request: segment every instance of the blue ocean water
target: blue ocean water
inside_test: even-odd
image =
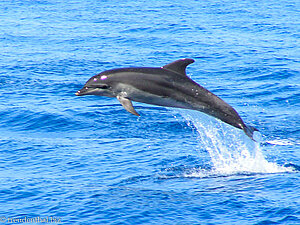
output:
[[[54,0],[3,0],[0,4],[0,203],[0,224],[36,224],[40,223],[81,224],[300,224],[300,48],[300,2],[291,0],[245,1],[186,1],[170,0],[158,1]],[[260,143],[254,143],[240,131],[198,112],[157,107],[140,103],[134,103],[136,109],[141,115],[140,119],[125,111],[116,99],[93,96],[78,97],[74,95],[91,76],[108,69],[132,66],[144,66],[159,67],[178,59],[186,57],[195,59],[195,63],[188,67],[187,72],[191,78],[222,98],[236,109],[247,124],[253,125],[260,130]]]

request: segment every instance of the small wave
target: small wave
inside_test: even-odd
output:
[[[73,126],[83,127],[85,123],[74,120],[71,116],[65,115],[68,114],[63,112],[59,114],[56,112],[37,111],[33,111],[29,109],[25,109],[20,107],[13,107],[4,111],[0,112],[1,119],[0,124],[1,122],[2,127],[12,127],[18,130],[31,130],[53,132],[71,130],[75,127]]]

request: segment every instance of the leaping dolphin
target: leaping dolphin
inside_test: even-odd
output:
[[[242,130],[253,140],[253,133],[258,130],[253,127],[245,125],[245,124],[235,109],[225,102],[220,98],[195,82],[186,75],[186,67],[195,61],[192,59],[185,58],[170,63],[160,68],[144,67],[121,68],[104,71],[90,78],[86,83],[82,89],[76,92],[76,96],[91,95],[95,95],[111,97],[116,97],[127,111],[137,116],[140,116],[134,108],[131,101],[135,101],[150,104],[161,106],[180,108],[196,110],[202,112],[219,119],[224,122]]]

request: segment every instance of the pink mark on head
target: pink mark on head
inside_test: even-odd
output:
[[[106,75],[102,75],[100,79],[103,80],[107,79],[107,76]]]
[[[99,79],[96,78],[94,78],[93,81],[95,82]]]

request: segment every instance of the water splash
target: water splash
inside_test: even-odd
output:
[[[265,158],[262,152],[261,147],[258,143],[251,140],[246,136],[242,130],[237,129],[201,113],[187,110],[179,110],[180,114],[187,120],[187,124],[192,127],[197,131],[200,144],[202,148],[203,148],[208,152],[211,159],[212,166],[212,170],[208,172],[208,171],[199,170],[191,171],[185,176],[190,177],[199,177],[215,175],[247,174],[256,173],[274,173],[291,171],[291,169],[276,164],[272,162],[268,162]]]

